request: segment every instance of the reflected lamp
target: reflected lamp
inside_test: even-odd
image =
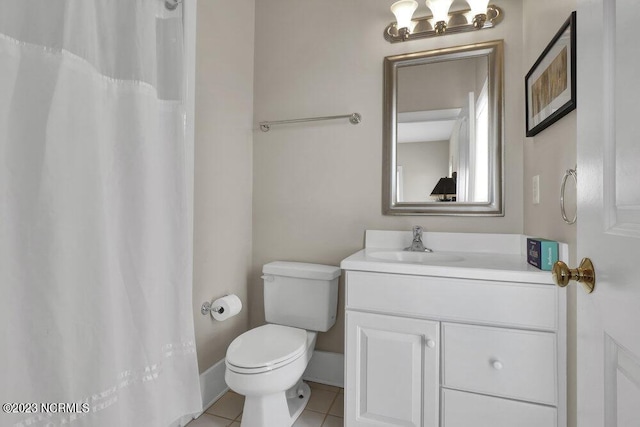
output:
[[[451,177],[441,177],[438,182],[431,192],[431,196],[439,197],[437,199],[441,202],[455,201],[456,191],[456,180]]]

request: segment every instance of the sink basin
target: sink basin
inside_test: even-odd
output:
[[[414,263],[423,263],[428,264],[446,262],[454,262],[463,261],[463,257],[451,254],[427,252],[416,252],[397,250],[399,251],[380,251],[366,254],[371,258],[383,260]]]

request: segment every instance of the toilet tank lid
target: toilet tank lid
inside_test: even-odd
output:
[[[331,280],[340,276],[341,272],[340,267],[310,263],[292,262],[276,261],[263,265],[263,273],[281,276],[294,277],[307,279],[326,280]]]

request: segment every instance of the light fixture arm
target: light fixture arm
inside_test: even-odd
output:
[[[402,41],[406,41],[409,37],[410,36],[410,32],[408,28],[407,27],[403,27],[397,30],[398,37],[402,39]]]
[[[478,14],[473,17],[472,25],[473,24],[474,29],[482,29],[484,26],[487,19],[487,14]]]
[[[398,30],[395,22],[390,23],[386,28],[384,32],[384,38],[391,43],[450,34],[493,28],[501,22],[504,16],[502,9],[494,5],[488,5],[486,14],[481,14],[473,16],[469,16],[471,12],[470,9],[466,9],[449,13],[449,21],[446,25],[446,32],[438,33],[437,28],[433,27],[438,23],[432,23],[433,17],[429,15],[419,18],[412,19],[416,24],[413,30],[410,34]]]
[[[441,21],[437,21],[434,28],[436,35],[440,35],[444,33],[447,27],[446,21],[442,20]]]

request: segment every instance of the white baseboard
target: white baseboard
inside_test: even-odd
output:
[[[173,423],[169,424],[169,427],[183,427],[185,426],[194,419],[200,416],[203,413],[197,413],[199,414],[187,415],[186,415],[182,417],[178,420]]]
[[[302,378],[306,380],[339,387],[344,388],[344,354],[321,351],[315,351],[313,356],[308,365]]]
[[[202,396],[203,408],[206,409],[226,393],[229,389],[224,379],[225,373],[225,361],[223,358],[200,375],[200,385]]]

